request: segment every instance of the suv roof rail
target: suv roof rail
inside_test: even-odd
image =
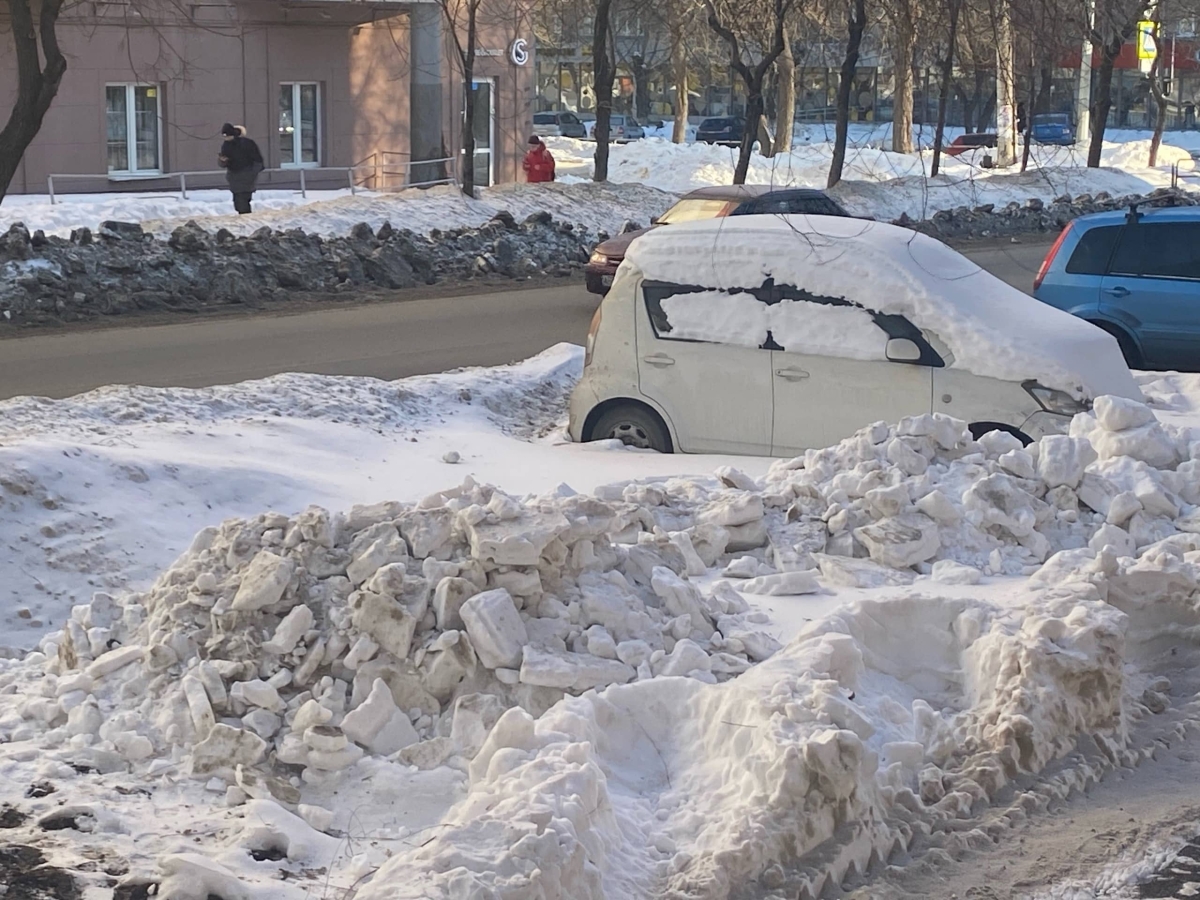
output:
[[[1126,216],[1126,220],[1128,224],[1136,224],[1139,222],[1143,215],[1139,210],[1140,201],[1135,201],[1130,203],[1128,212]]]

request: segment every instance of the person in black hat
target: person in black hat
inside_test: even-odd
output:
[[[227,181],[232,194],[235,208],[239,214],[247,214],[251,212],[251,203],[258,175],[265,167],[262,155],[256,142],[246,137],[244,127],[226,123],[222,126],[221,133],[225,139],[221,147],[218,158],[218,164],[226,170]]]

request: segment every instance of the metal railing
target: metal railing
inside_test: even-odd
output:
[[[1181,160],[1172,164],[1171,173],[1171,186],[1173,189],[1178,188],[1180,181],[1186,179],[1200,180],[1200,170],[1197,170],[1197,161],[1194,157],[1186,163],[1191,166],[1191,170],[1180,170]]]
[[[455,157],[390,163],[389,157],[408,155],[394,151],[377,151],[355,165],[347,167],[295,167],[264,169],[260,175],[285,176],[288,181],[298,179],[300,195],[306,199],[310,179],[317,176],[345,174],[345,183],[353,196],[360,189],[379,191],[424,187],[442,184],[458,184],[454,172]],[[56,204],[61,194],[70,192],[56,191],[56,181],[105,179],[116,184],[147,184],[160,181],[177,183],[179,199],[188,200],[188,178],[193,179],[193,190],[220,189],[219,185],[195,186],[195,180],[223,178],[227,170],[219,169],[206,171],[168,172],[134,179],[113,177],[107,174],[81,173],[51,174],[47,176],[47,187],[51,205]],[[410,176],[413,167],[423,165],[446,165],[446,176],[412,183]],[[389,188],[384,183],[385,178],[400,178],[399,182]],[[161,195],[164,191],[148,190],[144,192]],[[270,189],[271,185],[259,185],[259,190]],[[356,172],[366,174],[356,180]],[[120,189],[103,193],[121,193]],[[142,191],[125,191],[133,195]]]

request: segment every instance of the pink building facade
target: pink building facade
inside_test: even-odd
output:
[[[259,186],[296,186],[301,168],[310,187],[348,186],[351,166],[356,184],[370,188],[392,188],[458,174],[463,163],[460,152],[464,83],[452,33],[437,2],[361,2],[357,0],[154,0],[150,3],[94,0],[73,6],[59,21],[59,37],[69,68],[38,136],[25,155],[9,192],[45,193],[48,176],[89,176],[55,178],[56,192],[176,189],[179,174],[214,171],[222,122],[242,125],[259,144],[269,167]],[[517,181],[531,121],[535,70],[531,27],[519,0],[493,0],[481,13],[472,85],[479,108],[473,128],[481,145],[472,163],[479,183]],[[0,40],[0,115],[4,115],[17,83],[11,42]],[[220,176],[189,175],[188,187],[220,186]],[[452,163],[419,164],[448,156]]]

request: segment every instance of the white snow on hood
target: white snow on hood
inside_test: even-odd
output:
[[[953,354],[951,365],[984,377],[1016,382],[1032,379],[1079,396],[1117,395],[1141,400],[1141,395],[1114,338],[1098,328],[1016,290],[939,241],[904,228],[876,222],[820,216],[731,217],[679,225],[649,233],[632,244],[625,264],[638,268],[646,279],[729,290],[758,287],[768,278],[822,295],[841,297],[882,313],[906,315],[916,326],[937,335]]]

